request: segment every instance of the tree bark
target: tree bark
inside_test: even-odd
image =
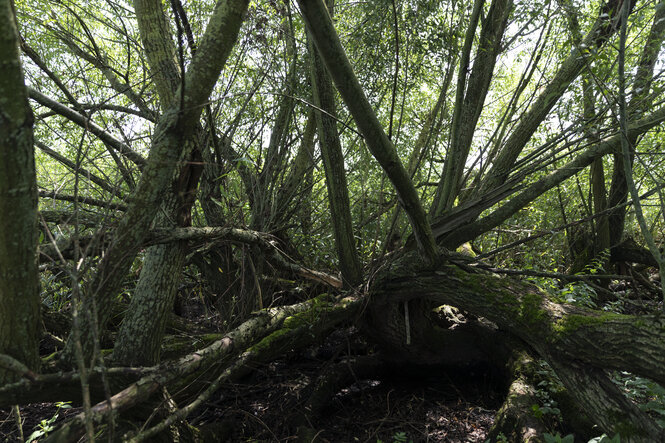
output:
[[[167,318],[172,309],[186,253],[186,245],[183,241],[152,246],[147,251],[137,286],[115,342],[113,359],[119,366],[152,365],[159,362],[161,344]],[[161,3],[150,0],[135,0],[135,7],[140,31],[151,73],[157,87],[162,108],[176,107],[183,97],[175,96],[182,78],[175,60],[175,49],[172,39],[172,32],[166,18]],[[202,167],[193,163],[198,153],[196,143],[201,131],[198,124],[197,129],[191,132],[189,139],[185,139],[182,157],[186,164],[167,189],[154,222],[155,226],[162,228],[188,225],[196,188]]]
[[[435,262],[438,254],[429,223],[415,188],[392,143],[387,136],[355,75],[338,37],[327,9],[322,0],[305,1],[300,0],[299,4],[308,30],[335,84],[364,138],[369,150],[379,163],[397,191],[400,203],[410,219],[419,251],[430,262]]]
[[[173,311],[173,306],[187,250],[185,241],[156,245],[148,248],[138,283],[133,293],[129,308],[123,320],[114,345],[113,358],[114,363],[119,366],[151,366],[159,362],[163,336],[168,315]],[[174,196],[170,193],[171,204],[162,205],[162,211],[172,214],[178,211]],[[158,226],[164,227],[168,217],[158,215]]]
[[[310,40],[309,49],[311,64],[311,72],[313,100],[318,109],[315,110],[321,154],[325,172],[328,195],[328,201],[331,211],[331,220],[334,228],[336,249],[343,278],[347,286],[354,286],[360,283],[362,278],[362,268],[356,245],[353,229],[343,153],[336,123],[335,96],[332,82],[314,46]]]
[[[84,321],[82,325],[82,347],[86,356],[91,356],[94,348],[94,327],[104,328],[115,297],[130,266],[133,261],[154,217],[159,202],[179,166],[178,162],[184,143],[195,130],[202,110],[201,106],[210,94],[234,45],[248,4],[248,0],[232,0],[227,2],[220,0],[216,5],[199,48],[185,76],[185,90],[183,107],[171,108],[163,113],[155,129],[149,157],[138,185],[131,198],[131,203],[116,232],[113,242],[99,265],[99,269],[87,290],[82,311],[92,313],[97,312],[96,319]],[[73,339],[70,338],[65,358],[72,356]]]
[[[161,1],[149,0],[134,0],[134,9],[145,54],[163,111],[179,99],[175,95],[180,85],[182,72],[181,74],[176,57],[176,49],[173,41],[174,33],[168,21]]]
[[[0,354],[8,354],[34,371],[39,368],[38,348],[40,336],[40,304],[37,262],[37,191],[33,141],[33,115],[29,105],[19,53],[19,38],[11,0],[0,0],[0,60],[0,215],[0,305]],[[0,369],[0,386],[16,379],[16,374]]]

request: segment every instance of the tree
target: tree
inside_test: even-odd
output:
[[[584,414],[603,431],[629,441],[659,441],[665,431],[612,383],[607,371],[622,370],[662,383],[665,343],[660,317],[654,314],[636,316],[599,309],[615,294],[597,282],[617,275],[574,275],[533,270],[553,265],[535,256],[499,258],[502,251],[545,234],[515,241],[497,227],[573,232],[584,210],[597,227],[591,253],[570,268],[595,270],[594,254],[607,273],[610,261],[621,261],[629,172],[641,175],[648,196],[658,191],[662,177],[638,169],[636,143],[648,150],[659,145],[665,109],[656,101],[663,82],[656,68],[664,37],[663,5],[583,2],[577,17],[568,2],[527,5],[506,0],[476,1],[468,10],[456,2],[384,2],[339,7],[332,21],[333,2],[298,0],[299,15],[291,3],[251,4],[242,0],[189,4],[136,0],[128,18],[118,4],[59,5],[60,19],[41,20],[41,6],[19,5],[18,16],[25,23],[22,48],[28,64],[29,94],[38,113],[36,145],[44,170],[37,179],[42,188],[51,180],[54,191],[41,190],[43,219],[63,237],[39,246],[42,255],[57,254],[59,261],[43,261],[44,277],[66,270],[74,279],[62,284],[74,313],[67,347],[59,354],[61,370],[77,366],[81,375],[40,374],[0,389],[0,405],[76,396],[72,380],[81,377],[93,398],[108,399],[62,426],[52,439],[76,439],[117,412],[127,419],[162,388],[182,406],[153,427],[131,437],[139,442],[185,418],[224,383],[245,373],[252,363],[269,361],[290,348],[306,346],[359,316],[362,332],[377,345],[377,358],[356,362],[360,373],[386,365],[433,364],[458,368],[481,362],[503,373],[510,393],[491,433],[526,439],[531,429],[543,432],[546,424],[529,415],[535,388],[535,362],[544,361],[567,390],[567,417]],[[197,351],[184,344],[178,360],[161,362],[162,342],[184,274],[222,311],[225,333]],[[625,52],[631,94],[621,132],[615,116],[624,82],[612,65],[617,30],[623,27],[634,42]],[[277,290],[292,278],[315,282],[340,296],[321,295],[296,304],[275,307]],[[297,425],[305,436],[317,434],[306,425],[345,376],[340,371],[311,396]],[[546,278],[579,283],[596,291],[585,307],[562,298]],[[524,210],[545,206],[556,189],[560,209],[539,220]],[[34,370],[36,344],[31,342],[31,356],[0,349]],[[481,251],[479,259],[454,251],[468,241]],[[55,64],[58,57],[78,62],[76,76]],[[453,306],[467,318],[463,325],[440,313]],[[22,251],[34,264],[14,263],[21,271],[36,274],[33,251]],[[47,214],[46,198],[75,207]],[[124,306],[116,336],[109,336],[119,306]],[[605,167],[614,171],[609,193],[605,189]],[[31,222],[22,226],[34,226],[34,213],[14,203]],[[626,139],[632,148],[626,161],[619,153]],[[661,215],[651,212],[654,229],[662,229]],[[25,229],[26,245],[36,238],[36,229]],[[43,44],[34,36],[37,27],[49,37]],[[100,357],[105,346],[114,348],[110,360]],[[55,189],[61,175],[76,180]],[[656,157],[647,165],[656,171],[662,165]],[[567,36],[552,31],[558,26],[570,30]],[[579,194],[582,208],[568,203]],[[106,13],[117,18],[119,25],[104,19]],[[20,312],[12,304],[4,317]],[[335,89],[344,104],[336,109]],[[1,96],[23,90],[15,85]],[[399,233],[411,233],[402,246]]]
[[[14,11],[10,1],[3,1],[0,5],[0,25],[5,31],[0,39],[0,49],[3,71],[0,81],[0,155],[0,210],[3,214],[0,231],[0,354],[5,354],[23,364],[25,368],[36,371],[40,363],[38,351],[40,333],[39,320],[40,300],[36,257],[37,237],[37,196],[33,150],[33,114],[29,106],[19,54],[19,43]],[[17,379],[16,373],[0,366],[0,384],[5,384]]]
[[[334,227],[337,252],[343,277],[351,287],[360,283],[362,279],[362,271],[353,236],[352,223],[343,154],[336,125],[335,100],[333,85],[314,46],[310,44],[308,48],[311,58],[313,103],[319,110],[315,111],[321,147],[321,155],[326,174],[326,183],[332,212],[331,216]],[[327,8],[332,8],[332,2],[328,2]]]

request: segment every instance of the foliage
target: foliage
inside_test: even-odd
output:
[[[641,409],[653,416],[660,425],[665,427],[665,388],[653,381],[624,372],[619,372],[614,374],[614,380],[634,402],[638,404]]]
[[[563,437],[561,435],[557,434],[555,435],[547,433],[544,433],[543,436],[545,442],[548,443],[574,443],[575,440],[574,435],[570,434]]]
[[[44,419],[37,425],[37,429],[31,433],[26,441],[28,443],[39,440],[40,438],[48,436],[49,433],[55,429],[54,423],[58,419],[60,410],[63,409],[68,409],[72,408],[70,402],[56,402],[55,404],[58,409],[52,417],[48,419]]]
[[[164,124],[192,109],[170,108],[158,85],[172,74],[171,92],[189,93],[182,76],[191,72],[217,1],[154,2],[166,27],[158,36],[139,32],[140,2],[16,0],[16,14],[22,39],[23,63],[33,109],[39,209],[67,214],[67,221],[40,221],[42,251],[60,239],[71,241],[73,253],[60,246],[50,258],[40,255],[42,302],[47,309],[77,311],[81,300],[94,300],[82,320],[110,312],[112,306],[97,305],[95,281],[121,274],[122,283],[111,297],[112,303],[139,300],[137,286],[169,306],[167,295],[184,288],[210,318],[216,313],[220,329],[240,323],[257,309],[315,294],[321,288],[298,280],[304,273],[278,268],[272,256],[335,276],[340,265],[330,202],[339,197],[328,194],[317,134],[306,140],[307,124],[316,113],[307,33],[301,10],[294,2],[250,2],[236,43],[209,96],[192,107],[203,112],[185,127]],[[611,250],[630,234],[642,241],[621,182],[624,169],[614,148],[597,153],[617,135],[616,111],[619,95],[640,99],[630,110],[630,124],[655,115],[660,120],[633,138],[634,164],[628,165],[642,194],[649,230],[657,241],[665,240],[662,198],[656,191],[664,179],[662,96],[665,85],[661,59],[646,64],[643,59],[658,12],[651,1],[637,7],[627,23],[626,88],[622,90],[616,70],[616,22],[605,40],[579,45],[596,21],[602,2],[508,2],[505,26],[490,43],[481,39],[493,28],[490,12],[501,1],[483,2],[475,29],[471,3],[429,0],[338,2],[332,15],[339,39],[378,125],[373,136],[387,136],[398,157],[387,166],[408,169],[407,186],[415,188],[425,212],[431,207],[445,180],[444,163],[463,169],[441,218],[459,223],[435,239],[453,251],[463,243],[471,245],[485,265],[529,271],[579,272],[590,279],[559,284],[546,277],[528,277],[551,295],[551,301],[596,309],[620,310],[623,300],[607,303],[593,277],[610,271]],[[345,239],[357,249],[365,284],[355,287],[365,293],[389,252],[412,243],[413,206],[399,201],[400,187],[387,179],[389,167],[381,168],[366,146],[370,141],[340,96],[333,115],[344,157],[338,161],[347,179],[352,230]],[[115,263],[106,263],[122,223],[133,224],[130,215],[143,210],[155,219],[148,228],[188,228],[179,211],[190,214],[193,227],[224,226],[262,231],[273,249],[269,254],[254,244],[210,238],[168,244],[182,246],[183,263],[167,275],[180,277],[167,289],[147,270],[153,250],[148,234],[119,254],[133,262],[118,272]],[[178,154],[154,170],[169,171],[169,186],[154,190],[150,202],[138,199],[136,189],[155,178],[144,172],[159,142],[178,136]],[[628,395],[663,424],[665,399],[661,386],[623,374],[617,377]],[[557,423],[561,414],[548,381],[540,382],[531,413]],[[157,67],[149,64],[155,41],[173,49]],[[603,168],[599,181],[593,181],[588,162],[570,168],[570,162],[589,157]],[[611,245],[601,245],[601,222],[613,225]],[[50,432],[58,413],[33,433],[33,440]],[[644,66],[654,66],[645,87],[637,78]],[[491,52],[497,48],[490,66],[475,63]],[[468,146],[458,146],[457,134],[470,134]],[[195,193],[191,208],[180,200],[187,192]],[[393,442],[407,442],[406,432],[395,433]],[[107,326],[94,318],[94,336]],[[569,441],[569,436],[549,435],[549,441]],[[607,201],[616,197],[617,208],[606,209]],[[563,171],[572,171],[567,177],[548,182]],[[580,233],[583,250],[572,245]],[[187,173],[202,167],[202,176]],[[468,227],[477,228],[464,239]]]
[[[536,385],[535,396],[540,402],[531,406],[531,411],[535,417],[548,424],[550,429],[556,429],[557,425],[563,421],[561,411],[557,402],[554,398],[554,394],[561,389],[561,385],[556,375],[546,362],[538,362],[539,367],[535,374],[536,380],[539,380]]]
[[[583,282],[575,282],[567,284],[557,292],[555,294],[555,299],[559,301],[593,308],[597,307],[596,302],[597,294],[593,288]]]

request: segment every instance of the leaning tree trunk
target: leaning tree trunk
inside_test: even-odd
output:
[[[171,107],[162,114],[155,129],[149,156],[140,181],[131,199],[131,203],[116,232],[114,239],[89,287],[89,296],[82,306],[86,312],[97,312],[97,318],[92,321],[83,322],[81,343],[86,356],[90,356],[94,349],[95,327],[103,328],[108,320],[115,297],[133,261],[154,217],[159,202],[177,170],[183,166],[178,164],[184,144],[196,130],[201,112],[201,105],[209,96],[234,45],[248,5],[248,0],[234,0],[217,5],[207,26],[199,48],[184,76],[182,96],[184,103],[177,107]],[[73,354],[74,338],[70,337],[64,359],[69,360]]]
[[[173,305],[187,250],[187,242],[181,241],[172,243],[155,245],[148,248],[139,279],[116,339],[113,354],[113,362],[120,366],[151,366],[158,363],[166,321],[173,309]],[[166,197],[171,201],[171,205],[162,205],[161,209],[169,214],[174,214],[175,195],[171,194]],[[162,215],[157,217],[159,226],[163,228],[168,217]]]
[[[394,146],[383,129],[376,114],[354,72],[343,48],[323,0],[308,1],[300,0],[299,4],[308,31],[330,75],[364,138],[369,150],[379,163],[394,186],[401,204],[409,218],[418,248],[422,255],[430,261],[436,260],[437,251],[431,228],[415,187],[401,161]]]
[[[153,365],[158,362],[166,321],[172,309],[177,287],[187,251],[185,242],[173,242],[148,248],[139,281],[122,324],[115,344],[113,359],[118,365]],[[172,39],[173,32],[167,20],[161,3],[150,0],[135,0],[135,7],[141,38],[163,109],[184,104],[176,94],[181,83],[182,73],[176,62],[176,49]],[[200,138],[200,126],[196,125],[199,130],[191,131],[189,139],[184,140],[183,160],[186,164],[168,188],[155,218],[154,225],[163,228],[189,225],[191,218],[190,213],[202,168],[199,164],[201,159],[195,141]]]

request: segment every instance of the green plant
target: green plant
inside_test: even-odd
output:
[[[655,417],[660,426],[665,426],[665,388],[656,383],[644,378],[635,376],[626,372],[621,372],[616,374],[614,378],[615,382],[621,386],[628,397],[637,404],[644,411]]]
[[[51,418],[42,420],[37,426],[37,429],[32,432],[26,441],[26,443],[30,443],[37,440],[42,437],[47,436],[49,432],[53,431],[55,429],[54,422],[58,419],[60,410],[63,409],[68,409],[72,408],[70,402],[56,402],[55,404],[58,408],[55,414]]]
[[[539,399],[539,404],[534,404],[531,408],[533,413],[536,418],[541,419],[545,416],[548,416],[555,421],[561,421],[561,413],[556,400],[552,397],[551,393],[556,391],[560,388],[555,381],[555,375],[549,366],[544,362],[539,363],[540,368],[536,372],[536,377],[541,380],[536,384],[535,396]]]
[[[601,274],[605,271],[604,266],[608,261],[610,257],[610,249],[605,249],[599,253],[585,265],[584,270],[577,275],[594,274]]]
[[[594,300],[598,297],[593,288],[584,282],[573,282],[564,286],[555,296],[558,301],[596,309],[597,306]]]
[[[574,443],[574,435],[572,434],[567,435],[563,437],[562,438],[560,434],[553,435],[548,433],[544,433],[543,436],[545,442],[548,443]]]

